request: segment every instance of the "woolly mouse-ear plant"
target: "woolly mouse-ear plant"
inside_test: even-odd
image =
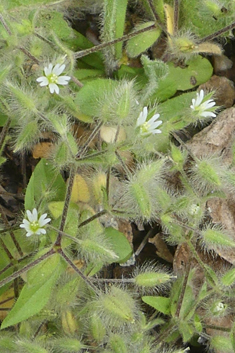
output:
[[[154,219],[156,215],[155,200],[156,196],[153,191],[161,181],[161,177],[164,163],[164,160],[159,159],[158,161],[149,161],[145,163],[141,163],[138,167],[134,174],[129,177],[129,180],[124,183],[123,188],[122,194],[120,194],[120,199],[118,203],[118,209],[123,210],[131,217],[138,219],[149,220]]]
[[[51,139],[53,147],[49,154],[49,160],[42,159],[36,166],[26,189],[25,206],[28,218],[15,230],[0,208],[7,234],[1,236],[2,277],[0,283],[4,295],[9,293],[18,299],[2,323],[2,330],[16,325],[20,328],[16,338],[4,332],[0,335],[0,349],[11,352],[18,351],[44,353],[55,351],[67,353],[80,351],[113,352],[183,352],[184,349],[164,348],[164,342],[172,345],[181,339],[186,344],[202,333],[205,318],[196,311],[207,295],[207,288],[211,289],[207,302],[213,315],[223,312],[227,303],[216,284],[221,282],[223,289],[227,286],[228,296],[232,297],[233,272],[229,271],[218,279],[211,268],[198,256],[195,242],[208,251],[218,251],[234,244],[230,236],[222,229],[202,225],[204,203],[215,193],[223,191],[223,182],[227,178],[226,189],[231,181],[232,168],[221,171],[221,158],[208,157],[198,158],[172,146],[169,153],[170,140],[176,130],[184,128],[188,123],[215,117],[216,108],[211,95],[201,91],[181,94],[189,100],[179,116],[172,100],[169,113],[162,103],[179,91],[193,88],[176,86],[174,63],[165,63],[170,57],[187,60],[199,53],[221,53],[220,46],[210,42],[213,37],[232,29],[234,24],[223,28],[226,10],[230,18],[235,5],[216,1],[185,2],[174,1],[174,7],[161,1],[146,0],[145,4],[148,14],[133,32],[124,35],[128,1],[103,0],[102,7],[100,45],[94,46],[84,37],[69,26],[59,8],[51,1],[34,11],[36,2],[28,0],[26,7],[9,1],[2,5],[1,26],[1,63],[3,68],[0,74],[1,92],[0,107],[7,120],[1,136],[1,144],[10,130],[16,152],[30,150],[41,137]],[[187,266],[183,278],[178,277],[171,288],[170,284],[175,278],[159,267],[144,267],[130,279],[99,278],[98,273],[103,265],[118,262],[131,255],[130,245],[122,232],[107,225],[104,215],[118,223],[118,216],[128,221],[159,222],[167,240],[175,245],[186,243],[205,273],[205,282],[198,292],[193,291],[193,280],[196,270]],[[135,76],[120,79],[121,71],[114,72],[123,56],[123,43],[128,41],[126,48],[130,57],[140,55],[162,35],[168,47],[161,60],[142,55],[140,71],[128,66]],[[210,31],[210,26],[197,26],[200,11],[192,12],[201,5],[205,13],[204,23],[213,22],[216,32]],[[156,311],[152,317],[139,304],[139,295],[150,291],[159,295],[143,296],[142,300]],[[88,132],[86,139],[78,138],[73,129],[74,122]],[[130,152],[133,162],[130,168],[122,156],[125,151]],[[32,246],[33,236],[42,240]],[[193,157],[188,170],[187,154]],[[210,339],[212,346],[218,346],[218,341]],[[93,53],[102,49],[105,59],[101,55]],[[178,178],[178,186],[174,185],[173,176]],[[13,281],[15,288],[9,288],[8,283]],[[69,278],[68,271],[73,271],[74,277]],[[80,58],[93,52],[92,57]],[[87,177],[86,172],[87,164],[90,169]],[[105,73],[113,78],[107,79]],[[159,293],[163,288],[164,296]]]

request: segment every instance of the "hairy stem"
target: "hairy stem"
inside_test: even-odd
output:
[[[4,279],[0,281],[0,288],[6,284],[10,282],[21,275],[29,270],[34,267],[42,261],[48,258],[54,254],[55,254],[55,250],[52,248],[46,253],[34,261],[29,264],[28,264],[21,269],[17,271],[11,275]]]
[[[85,282],[88,286],[92,288],[96,293],[97,291],[97,289],[91,281],[80,271],[68,256],[64,253],[62,249],[59,249],[58,252],[64,259],[73,269]]]
[[[66,194],[63,211],[62,214],[60,226],[57,238],[54,244],[55,247],[60,247],[61,245],[62,233],[64,229],[68,211],[71,195],[74,179],[76,172],[77,168],[73,165],[70,170],[69,182],[68,183]]]
[[[10,230],[9,228],[9,233],[12,239],[12,240],[16,247],[21,257],[23,256],[23,251],[22,251],[20,246],[18,242],[15,237],[14,233],[11,228]],[[0,211],[3,221],[6,226],[10,228],[9,225],[9,223],[3,209],[1,205],[0,206]]]
[[[87,49],[77,52],[76,51],[74,55],[76,60],[77,59],[83,57],[90,54],[101,50],[111,45],[124,41],[126,41],[134,37],[138,34],[149,31],[150,30],[156,28],[156,26],[159,24],[154,24],[147,27],[136,31],[129,34],[125,35],[121,37],[108,42],[97,45],[91,48]]]

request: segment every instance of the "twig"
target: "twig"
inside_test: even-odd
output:
[[[83,57],[90,54],[101,50],[109,46],[123,41],[123,42],[128,40],[134,37],[138,34],[143,33],[152,29],[155,29],[157,25],[158,24],[154,24],[144,28],[123,36],[121,37],[108,42],[97,45],[91,48],[87,49],[77,52],[76,51],[74,55],[75,59],[77,59]]]
[[[201,39],[199,42],[200,43],[211,40],[228,31],[233,29],[234,27],[235,29],[235,22],[233,22],[233,23],[225,27],[220,30]]]
[[[19,244],[15,237],[14,232],[11,230],[13,229],[9,229],[9,233],[16,247],[18,252],[19,252],[20,256],[23,256],[23,253]],[[0,206],[0,210],[4,224],[8,227],[9,227],[9,223],[3,209],[1,205]]]
[[[70,170],[69,182],[68,183],[66,194],[63,211],[62,214],[60,226],[57,238],[54,244],[54,247],[61,247],[61,245],[62,233],[64,229],[68,211],[71,195],[73,184],[77,168],[74,166],[72,166]]]
[[[181,0],[175,0],[174,3],[174,23],[173,34],[176,35],[178,30],[178,26],[179,14],[179,1]]]
[[[52,248],[46,253],[34,261],[29,264],[28,264],[22,268],[6,278],[0,281],[0,288],[6,284],[10,282],[21,275],[29,270],[34,267],[42,261],[48,258],[54,254],[55,254],[55,250]]]
[[[88,286],[92,288],[96,293],[97,291],[97,289],[91,281],[79,270],[68,256],[64,253],[62,249],[59,249],[58,252],[65,260],[73,269],[85,282]]]

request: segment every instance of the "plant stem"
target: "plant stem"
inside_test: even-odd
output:
[[[10,126],[11,120],[12,119],[8,118],[1,132],[0,139],[0,151],[2,150],[6,136],[8,132]]]
[[[152,234],[154,229],[151,229],[146,235],[137,249],[134,254],[135,257],[139,256],[139,255],[147,243],[148,239],[150,238]]]
[[[148,31],[152,29],[155,29],[158,25],[157,23],[144,28],[123,36],[121,37],[108,42],[97,45],[91,48],[90,48],[77,52],[76,51],[74,55],[76,60],[77,59],[83,57],[90,54],[101,50],[111,45],[124,41],[126,41],[134,37],[138,34]]]
[[[9,228],[9,233],[12,239],[12,240],[16,247],[21,257],[23,256],[23,251],[22,251],[20,246],[18,242],[15,237],[14,233],[11,228],[10,230]],[[9,223],[3,209],[1,205],[0,206],[0,212],[2,216],[3,221],[6,226],[9,227]]]
[[[5,21],[1,13],[0,15],[0,21],[10,36],[11,34],[12,36],[12,33],[9,27]]]
[[[234,27],[235,29],[235,22],[233,22],[233,23],[225,27],[220,30],[201,39],[199,42],[200,43],[211,40],[228,31],[233,29]]]
[[[170,35],[167,31],[164,25],[163,25],[159,15],[158,14],[156,10],[152,0],[147,0],[150,7],[154,16],[155,20],[156,22],[157,20],[157,24],[162,30],[166,35]]]
[[[120,162],[122,167],[124,170],[126,174],[126,176],[128,179],[128,181],[131,177],[131,174],[129,169],[127,167],[120,155],[116,149],[115,153],[117,157]]]
[[[77,86],[82,87],[83,87],[83,85],[76,77],[72,76],[71,79]]]
[[[54,254],[55,254],[55,250],[52,248],[46,253],[34,261],[29,264],[28,264],[21,269],[17,271],[11,275],[4,279],[0,281],[0,288],[4,285],[10,282],[21,275],[22,274],[27,271],[34,267],[42,261],[48,258]]]
[[[22,47],[19,47],[17,48],[21,51],[33,61],[37,64],[40,64],[40,61],[29,52],[29,51]]]
[[[80,159],[81,156],[82,158],[84,154],[90,143],[94,138],[99,131],[103,123],[104,122],[99,122],[98,124],[92,132],[88,138],[86,142],[79,151],[76,156],[76,158]]]
[[[185,293],[188,279],[189,274],[191,266],[190,265],[190,259],[191,261],[190,257],[189,260],[186,266],[186,270],[184,276],[184,278],[181,291],[180,294],[177,304],[177,307],[175,315],[177,317],[179,317],[180,313],[180,312],[184,298]]]
[[[213,325],[206,325],[205,323],[205,328],[213,329],[216,330],[226,332],[231,332],[231,328],[229,328],[221,327]]]
[[[68,183],[65,200],[61,220],[60,227],[59,229],[57,238],[54,244],[54,247],[61,247],[62,233],[64,230],[66,220],[69,206],[71,195],[74,179],[76,172],[77,168],[73,165],[70,170],[69,182]]]
[[[7,271],[7,270],[13,266],[12,263],[10,263],[1,270],[0,271],[0,275]]]
[[[5,244],[1,238],[0,239],[0,244],[3,250],[4,250],[8,257],[11,261],[15,259],[14,258],[10,252],[7,248]],[[12,264],[9,265],[12,266]]]
[[[107,213],[107,210],[103,210],[99,212],[91,217],[87,219],[81,223],[79,224],[78,228],[80,228],[86,225],[96,219]]]
[[[174,20],[173,24],[174,22],[173,34],[176,35],[178,31],[178,27],[179,13],[179,0],[175,0],[174,3]]]
[[[91,281],[80,271],[68,256],[64,253],[62,249],[59,249],[58,252],[64,259],[73,269],[86,283],[89,287],[91,287],[96,293],[97,291],[97,289]]]

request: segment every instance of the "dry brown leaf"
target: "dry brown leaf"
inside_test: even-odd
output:
[[[33,158],[37,159],[40,158],[48,158],[50,156],[51,152],[54,147],[54,144],[51,142],[41,142],[37,144],[34,147],[32,152]]]
[[[173,256],[169,250],[165,242],[162,238],[162,234],[161,233],[157,233],[154,237],[148,239],[148,242],[156,246],[156,254],[161,258],[170,263],[174,262],[173,261]]]

